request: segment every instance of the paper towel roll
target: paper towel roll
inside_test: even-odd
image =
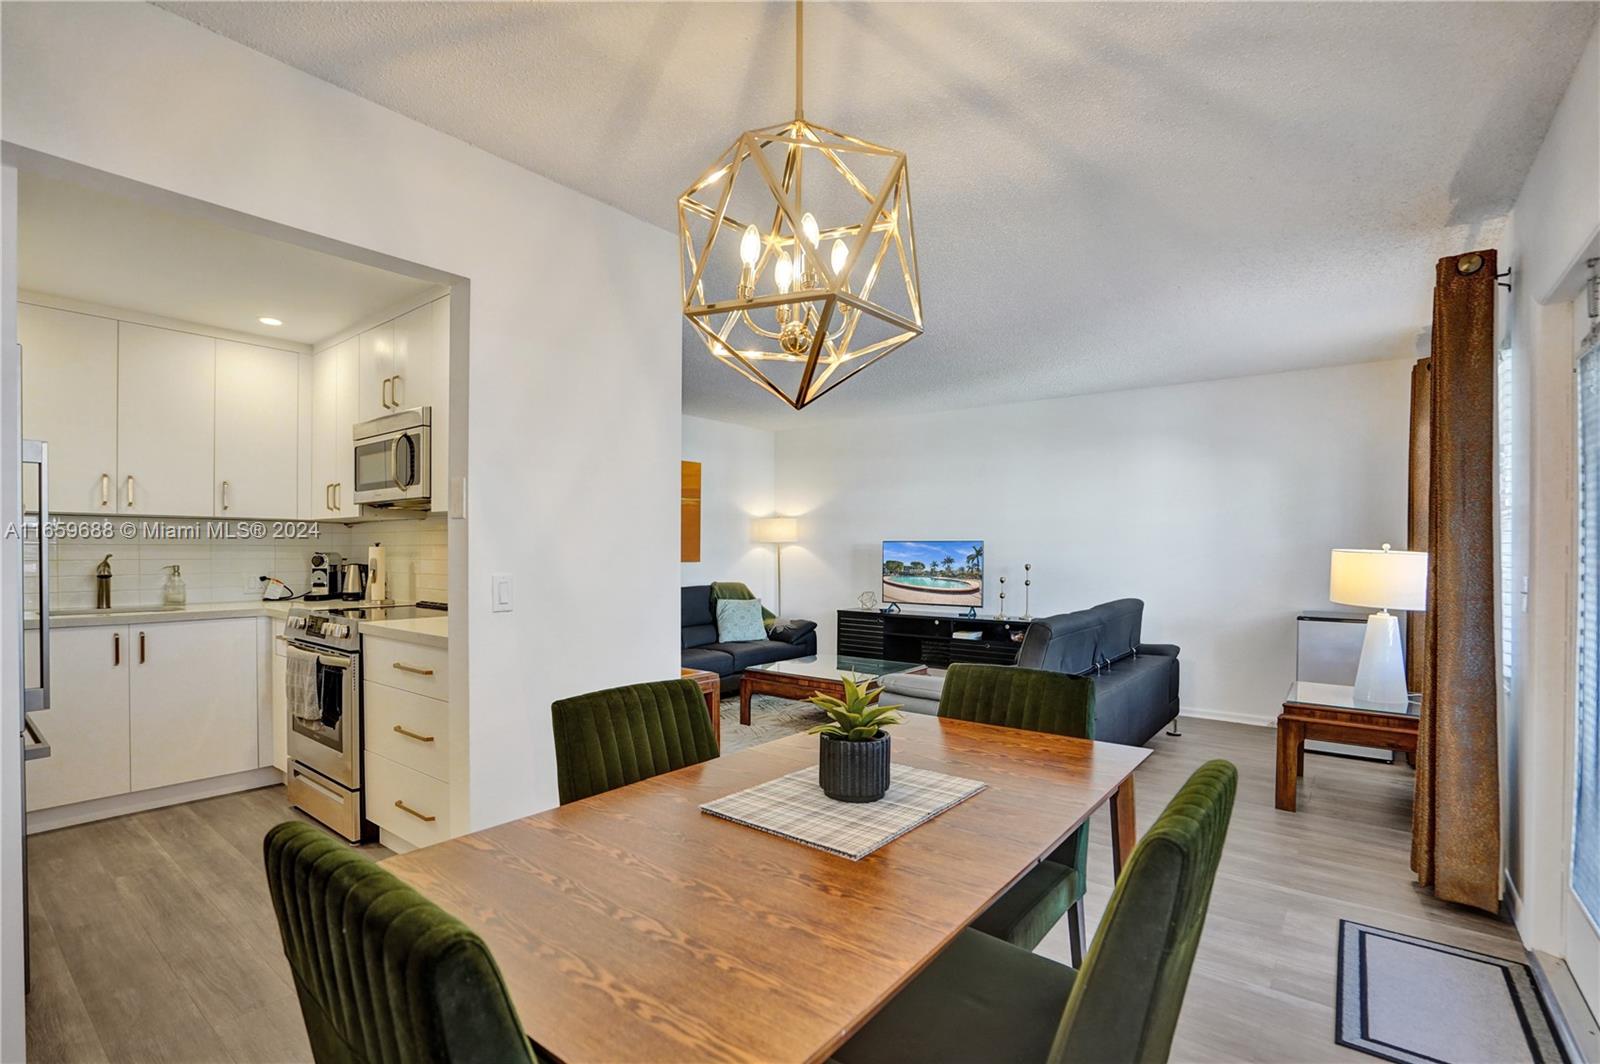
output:
[[[368,582],[367,597],[372,600],[379,601],[387,599],[387,565],[385,551],[381,544],[374,544],[369,547],[367,563],[368,569]]]

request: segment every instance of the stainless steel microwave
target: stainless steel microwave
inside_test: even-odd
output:
[[[431,505],[431,407],[418,407],[399,411],[354,426],[354,501],[360,505],[409,508],[421,508]]]

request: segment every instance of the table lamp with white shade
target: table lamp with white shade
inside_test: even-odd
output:
[[[774,545],[776,560],[776,579],[774,612],[781,616],[781,548],[783,544],[796,542],[798,538],[798,522],[794,517],[778,516],[757,518],[752,525],[752,541]]]
[[[1358,700],[1387,705],[1403,706],[1408,699],[1399,622],[1391,611],[1419,611],[1425,609],[1428,569],[1426,552],[1394,551],[1385,543],[1381,550],[1332,549],[1329,599],[1338,603],[1379,609],[1369,616],[1353,692]]]

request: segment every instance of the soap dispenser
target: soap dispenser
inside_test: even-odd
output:
[[[177,564],[164,567],[169,573],[163,587],[163,601],[166,606],[181,606],[186,605],[186,586],[181,576],[180,568]]]

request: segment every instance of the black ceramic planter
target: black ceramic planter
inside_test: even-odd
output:
[[[880,731],[875,739],[860,741],[849,741],[826,735],[820,737],[819,764],[819,784],[829,798],[840,801],[861,803],[879,801],[887,791],[890,780],[890,738],[887,732]]]

